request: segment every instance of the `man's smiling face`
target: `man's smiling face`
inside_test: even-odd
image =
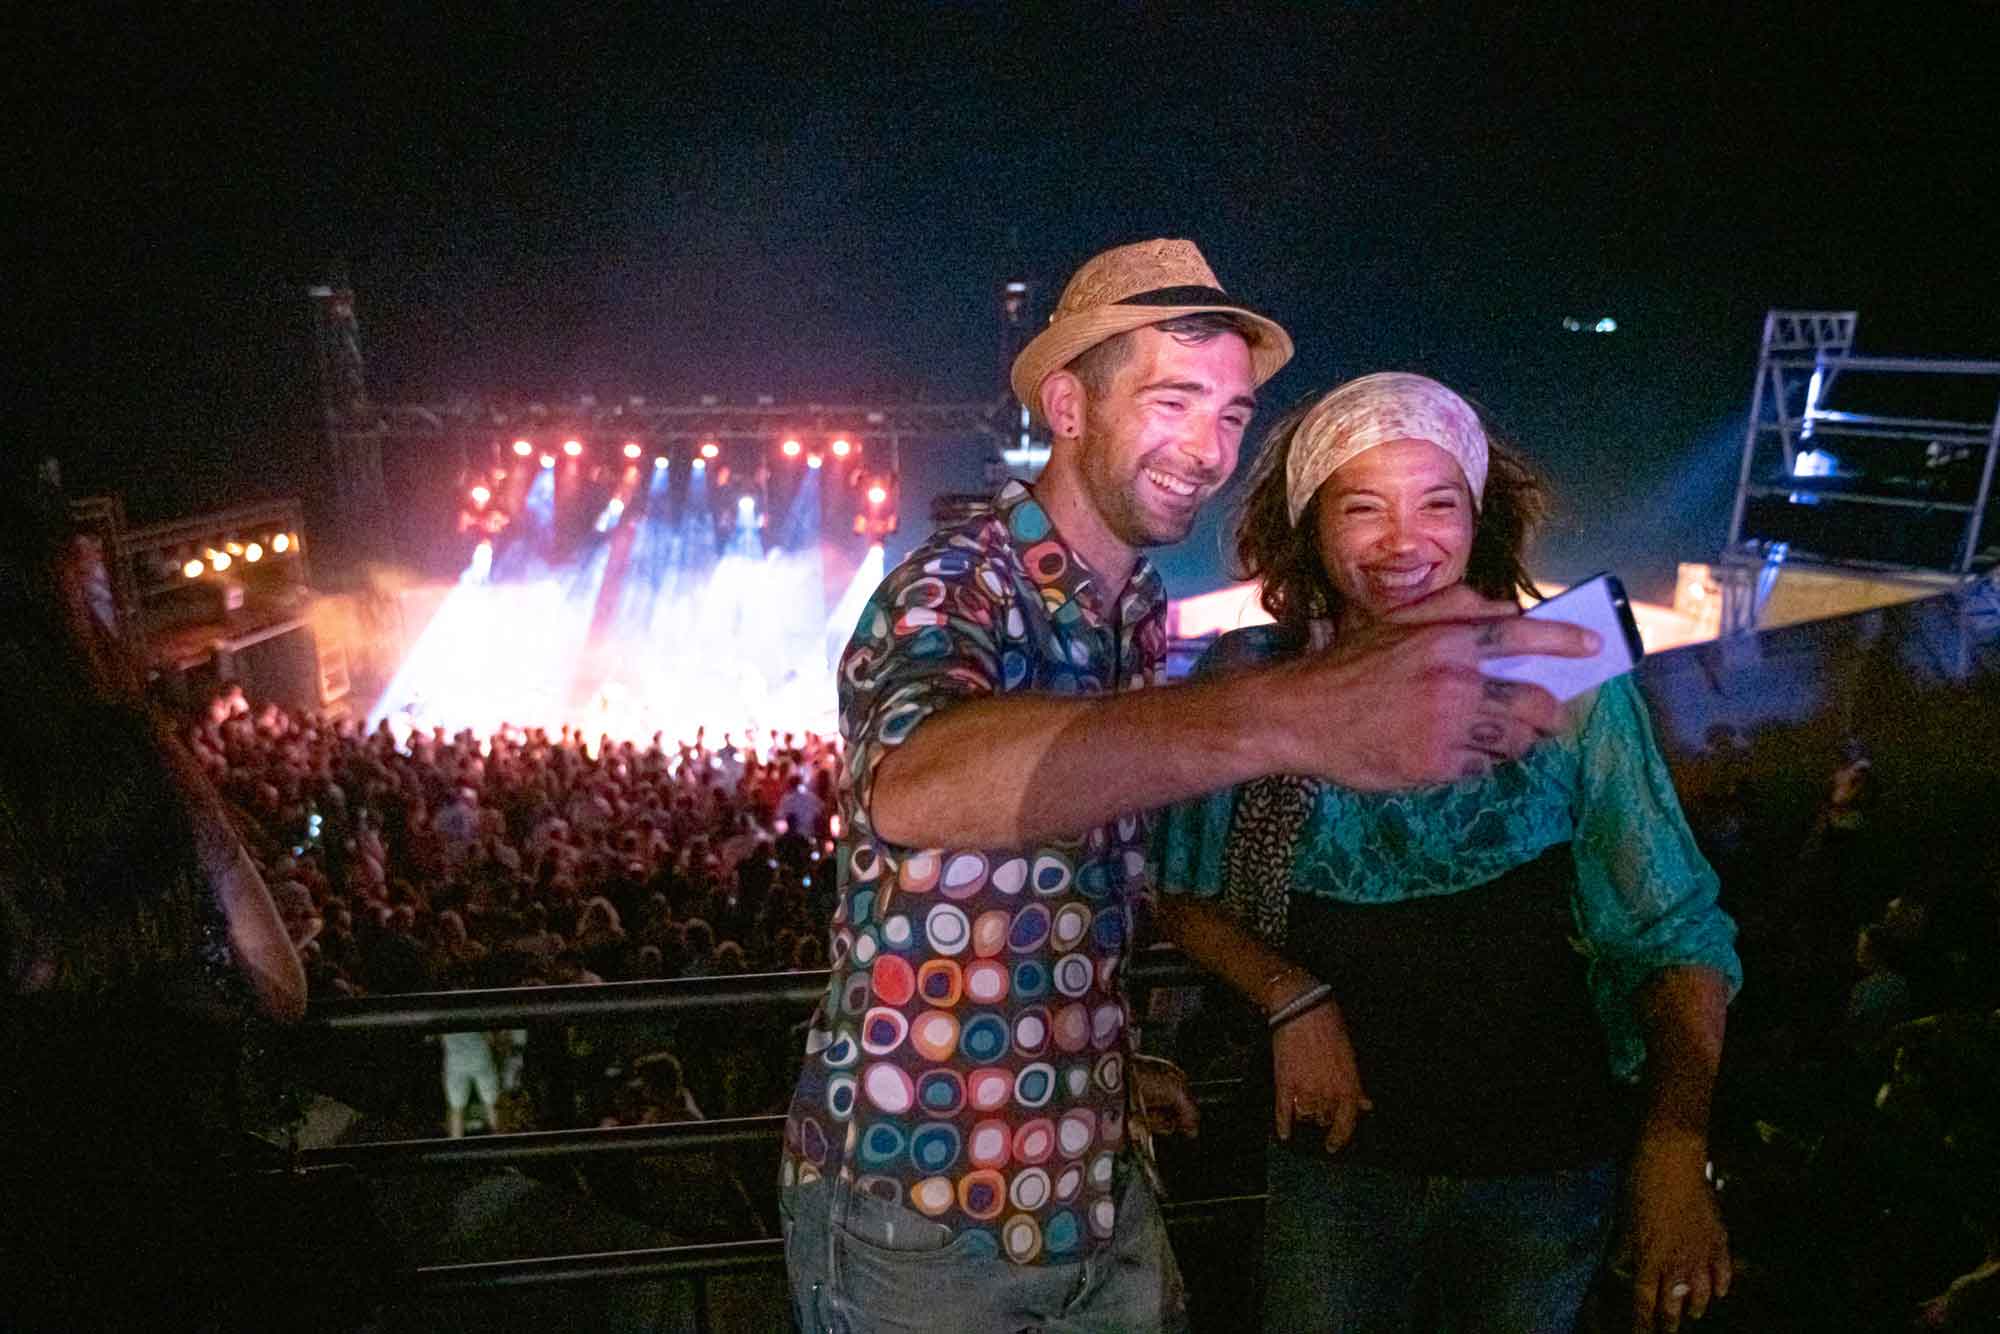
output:
[[[1218,333],[1199,342],[1145,326],[1125,336],[1132,340],[1130,351],[1102,393],[1089,396],[1079,467],[1088,497],[1113,535],[1132,549],[1171,544],[1186,538],[1201,507],[1232,476],[1255,405],[1250,347],[1238,333]]]

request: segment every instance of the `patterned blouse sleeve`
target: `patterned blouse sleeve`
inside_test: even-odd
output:
[[[838,686],[840,729],[846,748],[845,807],[856,833],[874,837],[871,815],[875,773],[886,754],[907,739],[923,720],[952,703],[998,693],[1000,680],[998,634],[1004,622],[1004,576],[978,554],[954,547],[911,558],[891,573],[869,601],[841,658]]]
[[[1215,899],[1221,895],[1224,882],[1224,856],[1236,802],[1237,791],[1231,787],[1193,801],[1179,803],[1162,811],[1155,823],[1153,843],[1157,888],[1164,893]]]
[[[1644,702],[1630,678],[1619,678],[1600,689],[1579,737],[1580,765],[1574,850],[1578,880],[1577,914],[1590,962],[1590,986],[1610,1044],[1614,1074],[1635,1079],[1644,1062],[1644,1040],[1633,1000],[1649,978],[1666,967],[1692,965],[1711,968],[1726,977],[1732,997],[1742,984],[1742,968],[1734,946],[1735,924],[1718,904],[1718,879],[1695,843],[1652,732]]]

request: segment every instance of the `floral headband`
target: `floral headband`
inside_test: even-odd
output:
[[[1476,510],[1481,504],[1489,463],[1489,444],[1477,413],[1459,395],[1437,381],[1415,374],[1390,372],[1367,375],[1338,386],[1313,405],[1294,431],[1287,466],[1288,518],[1295,527],[1314,494],[1335,471],[1371,447],[1409,438],[1433,443],[1459,463],[1468,483]]]

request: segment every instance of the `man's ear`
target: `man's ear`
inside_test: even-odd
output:
[[[1078,439],[1083,433],[1087,392],[1078,376],[1068,369],[1060,369],[1049,374],[1043,381],[1039,391],[1043,416],[1055,438]]]

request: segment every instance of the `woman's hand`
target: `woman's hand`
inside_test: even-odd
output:
[[[1272,1035],[1275,1098],[1275,1128],[1278,1138],[1288,1141],[1294,1121],[1326,1126],[1325,1148],[1331,1153],[1344,1146],[1352,1134],[1359,1114],[1373,1107],[1363,1091],[1353,1051],[1338,1007],[1331,999],[1280,1026]]]
[[[1712,1301],[1727,1295],[1733,1275],[1728,1236],[1705,1172],[1705,1155],[1699,1147],[1656,1143],[1642,1136],[1630,1166],[1627,1187],[1628,1213],[1622,1269],[1628,1267],[1633,1276],[1632,1328],[1641,1334],[1678,1330],[1682,1314],[1700,1320]]]

